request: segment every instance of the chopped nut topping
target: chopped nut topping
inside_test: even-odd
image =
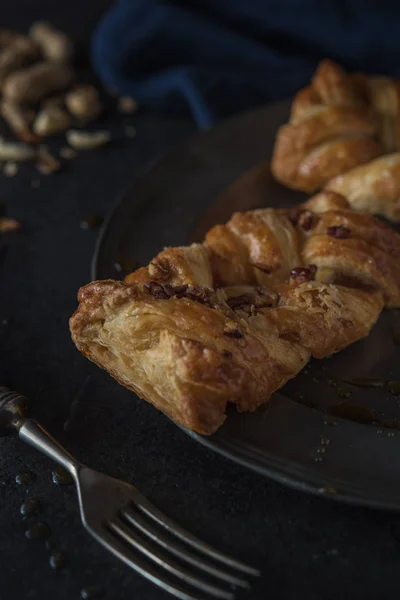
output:
[[[335,226],[331,226],[326,229],[326,231],[327,235],[341,239],[345,239],[350,237],[351,235],[351,231],[349,228],[342,225],[339,225]]]
[[[162,285],[156,282],[152,281],[153,282],[147,282],[144,284],[144,288],[154,297],[158,299],[168,299],[168,295],[165,291]]]
[[[251,294],[244,294],[237,296],[228,298],[227,303],[229,307],[233,310],[240,308],[247,305],[251,305],[253,301],[253,295]]]
[[[315,223],[314,222],[314,214],[308,211],[303,211],[300,215],[298,222],[299,226],[305,231],[310,231],[313,227]]]
[[[238,329],[236,328],[234,329],[228,329],[224,330],[223,334],[227,337],[233,338],[236,339],[240,339],[244,337],[243,333]]]
[[[188,285],[186,284],[178,286],[173,286],[169,284],[166,284],[163,286],[164,290],[168,296],[169,297],[178,296],[176,297],[181,298],[188,288]]]
[[[317,266],[312,264],[305,267],[297,267],[291,270],[291,280],[295,280],[296,283],[301,283],[308,282],[314,280],[317,269]]]
[[[294,226],[296,226],[298,222],[300,217],[301,212],[302,211],[298,208],[295,207],[290,209],[287,216],[289,220],[292,224]]]

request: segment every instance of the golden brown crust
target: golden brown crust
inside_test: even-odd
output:
[[[389,153],[394,152],[400,149],[400,82],[386,77],[370,77],[367,81],[367,87],[371,106],[379,121],[380,128],[379,132],[385,153]]]
[[[121,383],[154,405],[180,424],[203,434],[212,433],[223,423],[228,402],[233,402],[239,410],[254,410],[302,368],[310,356],[320,358],[338,351],[368,334],[384,305],[400,307],[400,235],[382,222],[369,215],[353,212],[345,198],[332,191],[324,191],[297,208],[275,210],[267,209],[235,214],[227,224],[210,229],[205,245],[165,249],[149,265],[128,276],[127,283],[109,281],[95,282],[81,289],[78,297],[80,304],[70,322],[73,340],[82,353],[107,371]]]
[[[214,281],[213,285],[252,284],[268,284],[287,279],[291,269],[300,263],[300,259],[297,246],[297,238],[295,230],[286,215],[272,209],[263,209],[244,213],[235,213],[226,225],[219,225],[211,229],[206,235],[205,244],[210,253]]]
[[[341,350],[357,340],[367,336],[383,306],[382,295],[378,292],[373,293],[357,289],[348,289],[342,286],[330,285],[325,285],[319,282],[312,281],[299,286],[284,284],[275,288],[279,295],[279,301],[276,308],[262,309],[266,319],[278,327],[280,336],[298,343],[305,348],[316,358],[322,358]]]
[[[400,153],[394,153],[376,159],[365,165],[355,168],[348,172],[333,179],[327,184],[326,189],[345,195],[354,210],[382,215],[395,222],[400,220]]]
[[[314,191],[332,178],[332,169],[336,168],[326,163],[325,168],[330,167],[326,173],[321,166],[319,173],[314,169],[307,179],[306,167],[299,173],[301,166],[310,154],[317,151],[320,146],[329,142],[335,145],[342,140],[343,144],[343,157],[340,153],[340,146],[335,148],[332,156],[341,161],[339,170],[335,169],[337,174],[355,166],[354,159],[346,149],[349,145],[349,138],[356,138],[350,142],[359,156],[360,160],[369,160],[379,155],[382,151],[380,145],[372,139],[377,131],[377,123],[369,109],[362,107],[334,106],[322,106],[314,110],[309,118],[285,125],[278,130],[271,165],[272,172],[277,180],[295,189],[302,189],[309,192]]]
[[[291,188],[312,192],[326,186],[347,196],[347,189],[351,188],[348,200],[354,208],[375,214],[381,214],[393,220],[399,220],[398,193],[400,186],[400,172],[392,165],[378,173],[378,166],[384,166],[384,160],[381,164],[378,158],[383,154],[400,151],[400,81],[386,77],[369,76],[362,74],[349,74],[331,60],[323,60],[319,65],[310,85],[299,92],[294,98],[289,122],[278,130],[271,165],[272,172],[277,180]],[[356,183],[352,186],[353,175]]]
[[[79,293],[80,306],[70,320],[71,335],[79,350],[91,360],[106,370],[123,385],[134,391],[180,424],[203,434],[212,433],[223,423],[228,402],[234,402],[239,410],[254,410],[302,368],[311,354],[317,357],[333,353],[367,334],[380,312],[382,305],[381,295],[314,282],[278,286],[275,305],[262,307],[263,297],[268,305],[272,297],[266,292],[249,287],[245,295],[242,288],[238,296],[231,287],[230,293],[211,296],[209,305],[180,295],[158,298],[144,285],[110,281],[99,281],[85,286]]]
[[[226,312],[186,298],[156,298],[141,286],[109,281],[98,281],[83,287],[79,294],[80,306],[70,320],[71,334],[79,350],[92,361],[104,368],[122,384],[150,402],[180,424],[201,433],[210,434],[223,423],[227,402],[234,402],[240,410],[253,410],[304,366],[309,356],[307,351],[286,340],[271,336],[260,336],[257,331],[253,332],[247,321],[239,317],[227,307]]]
[[[126,276],[126,283],[138,283],[154,279],[158,281],[167,281],[172,285],[178,285],[182,283],[187,283],[191,285],[201,285],[205,287],[212,287],[212,276],[207,248],[201,244],[192,244],[191,246],[183,247],[172,247],[166,248],[155,257],[150,263],[148,267],[144,267]]]
[[[365,98],[360,92],[359,86],[355,82],[352,76],[348,74],[336,63],[329,59],[322,59],[319,64],[312,80],[312,89],[319,98],[321,103],[326,105],[359,106],[365,104]]]
[[[314,263],[318,268],[315,278],[325,282],[352,282],[351,286],[369,286],[381,291],[388,307],[400,306],[400,236],[394,229],[370,215],[354,212],[345,198],[336,192],[327,190],[311,198],[305,203],[291,209],[260,209],[244,213],[235,213],[226,225],[217,225],[207,233],[204,245],[196,244],[186,248],[169,248],[163,251],[145,268],[127,276],[127,283],[136,283],[152,280],[173,286],[182,284],[197,285],[211,288],[238,285],[275,285],[289,280],[292,269]]]
[[[296,188],[311,193],[321,188],[328,182],[339,174],[344,173],[357,166],[367,163],[378,156],[382,153],[382,149],[379,143],[372,139],[361,137],[350,137],[347,139],[338,139],[330,141],[320,145],[307,155],[299,164],[295,181]]]

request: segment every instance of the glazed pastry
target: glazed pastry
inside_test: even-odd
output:
[[[329,60],[325,60],[320,63],[310,86],[299,92],[294,99],[289,123],[280,128],[277,133],[271,165],[271,169],[276,179],[287,186],[307,192],[313,192],[321,188],[332,178],[358,165],[363,164],[382,154],[383,148],[379,138],[379,120],[369,104],[365,84],[344,72],[339,66]]]
[[[221,290],[217,292],[204,288],[183,285],[174,287],[153,282],[132,285],[113,281],[98,281],[83,287],[79,293],[79,308],[71,319],[71,331],[74,342],[84,355],[107,371],[121,383],[158,408],[179,424],[202,434],[211,434],[223,423],[228,402],[234,403],[239,411],[253,411],[303,368],[311,355],[321,357],[336,351],[368,334],[382,307],[381,294],[312,282],[281,286],[275,293],[263,288],[229,289],[229,296]]]
[[[316,280],[332,283],[351,282],[352,287],[368,287],[382,291],[387,307],[400,306],[400,235],[388,225],[370,215],[353,212],[344,197],[330,190],[317,195],[302,205],[285,210],[261,209],[243,213],[235,213],[226,225],[217,225],[208,231],[204,244],[194,244],[188,247],[167,248],[151,261],[150,265],[128,275],[125,280],[131,284],[150,280],[173,285],[189,284],[212,288],[236,285],[275,285],[289,280],[290,273],[295,267],[313,264],[318,267],[315,276]]]
[[[400,151],[400,81],[391,78],[347,73],[333,61],[322,60],[310,85],[297,93],[292,104],[289,123],[280,128],[277,135],[271,165],[271,169],[276,179],[290,188],[312,192],[325,186],[346,195],[353,208],[374,214],[381,214],[393,220],[399,220],[395,204],[400,186],[400,173],[396,172],[397,155],[387,162],[376,160],[380,155]],[[350,186],[340,184],[343,176]],[[349,188],[354,180],[354,187],[349,193]]]
[[[335,192],[324,192],[300,206],[281,210],[265,209],[235,214],[227,224],[214,227],[208,233],[204,244],[165,249],[149,265],[127,276],[125,283],[111,281],[95,282],[81,289],[78,308],[70,323],[73,340],[83,354],[107,370],[119,381],[184,426],[205,434],[215,431],[224,421],[227,402],[234,402],[239,410],[253,410],[299,371],[311,356],[320,358],[338,351],[369,333],[383,306],[400,306],[400,235],[382,222],[370,216],[353,212],[344,198]]]
[[[367,91],[371,107],[378,118],[379,124],[379,136],[386,154],[400,150],[400,81],[385,77],[370,77],[366,79]]]
[[[355,168],[333,179],[327,184],[326,189],[345,195],[354,210],[382,215],[391,220],[396,222],[400,220],[400,153],[394,153],[376,159],[367,164]]]

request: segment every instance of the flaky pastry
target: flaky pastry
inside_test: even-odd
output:
[[[322,60],[310,85],[297,93],[292,104],[289,123],[280,128],[277,134],[271,165],[272,171],[276,179],[288,187],[309,192],[325,187],[345,195],[353,208],[374,214],[380,214],[394,221],[400,220],[398,204],[398,190],[400,186],[400,170],[396,169],[400,148],[400,81],[386,77],[370,76],[362,74],[349,74],[331,60]],[[378,158],[383,154],[387,160]]]
[[[373,216],[353,212],[344,198],[335,192],[324,192],[293,209],[262,209],[234,215],[226,225],[217,225],[208,232],[204,244],[165,249],[146,266],[128,275],[125,282],[101,281],[91,283],[79,291],[79,307],[69,322],[73,340],[82,353],[107,371],[121,383],[154,405],[180,424],[203,434],[212,433],[223,423],[228,402],[234,403],[239,410],[254,410],[301,370],[311,356],[321,358],[338,351],[368,334],[384,306],[400,306],[400,235]]]
[[[354,210],[383,215],[389,219],[396,222],[400,220],[400,153],[392,153],[378,158],[364,165],[355,168],[333,179],[327,184],[326,189],[345,195]]]

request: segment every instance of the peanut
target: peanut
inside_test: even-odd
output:
[[[38,143],[39,139],[30,129],[36,113],[30,109],[21,106],[17,104],[5,101],[2,101],[0,105],[0,112],[2,117],[6,121],[10,128],[20,140],[29,143]]]
[[[25,66],[40,58],[40,52],[38,47],[35,42],[24,36],[19,35],[4,48],[0,55],[0,86],[3,86],[5,81],[11,73]]]
[[[55,28],[49,23],[44,21],[38,21],[33,23],[29,31],[30,36],[40,47],[43,55],[46,59],[56,61],[67,62],[71,59],[74,50],[72,41],[65,33],[61,32]]]
[[[71,119],[67,112],[60,106],[55,103],[45,105],[38,114],[33,125],[33,130],[36,135],[41,136],[49,136],[64,131],[70,127]]]
[[[98,91],[91,85],[81,85],[75,86],[72,90],[67,93],[65,100],[67,108],[72,115],[77,118],[86,121],[93,120],[97,118],[102,111],[102,107]]]
[[[74,78],[74,71],[69,65],[65,64],[48,61],[43,61],[9,75],[4,83],[3,90],[4,97],[10,101],[20,103],[36,103],[49,94],[60,91],[70,86]]]
[[[12,142],[8,142],[1,138],[0,139],[0,161],[25,161],[35,159],[36,153],[34,149],[26,144],[22,143]]]
[[[43,175],[48,175],[54,173],[60,169],[60,162],[52,155],[45,149],[42,149],[38,151],[36,166],[39,172]]]
[[[22,36],[18,33],[13,31],[5,28],[0,28],[0,50],[3,50],[18,38]]]
[[[91,149],[100,147],[108,143],[111,139],[111,134],[107,131],[103,131],[91,132],[79,130],[69,130],[66,135],[67,135],[67,140],[71,147],[78,150],[85,149]]]

